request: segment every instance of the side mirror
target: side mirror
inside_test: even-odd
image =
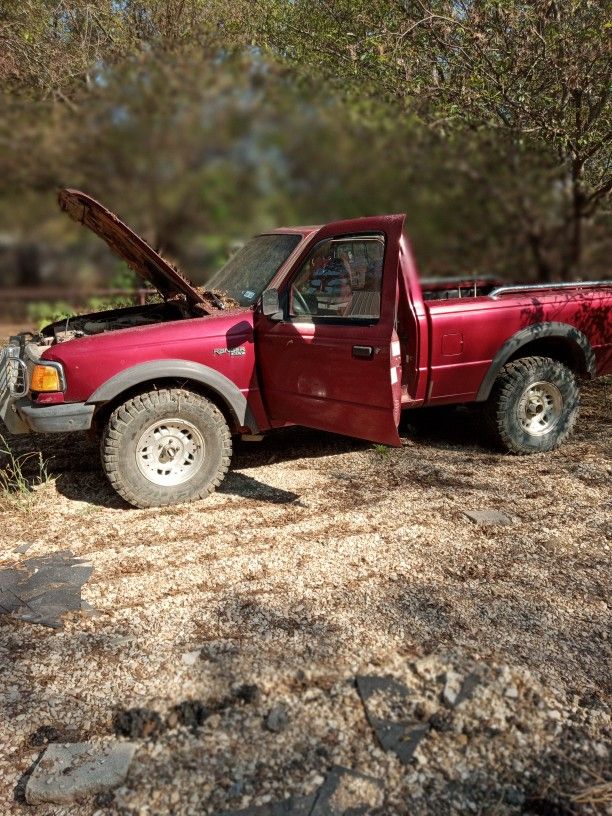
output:
[[[283,314],[282,310],[280,306],[278,290],[273,288],[264,291],[262,297],[262,313],[272,320],[282,320]]]

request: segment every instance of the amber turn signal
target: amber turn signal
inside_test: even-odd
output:
[[[59,370],[53,366],[38,364],[33,368],[30,385],[30,389],[35,392],[54,392],[62,390],[62,384]]]

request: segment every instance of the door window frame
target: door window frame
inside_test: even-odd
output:
[[[379,231],[370,231],[362,233],[351,233],[323,238],[310,247],[307,253],[296,269],[284,282],[281,293],[281,306],[283,313],[283,322],[294,323],[300,325],[327,325],[360,326],[364,327],[377,325],[380,321],[382,314],[382,297],[385,275],[385,266],[388,248],[388,238],[385,232]],[[380,300],[379,313],[377,317],[365,316],[366,317],[352,316],[318,315],[313,314],[291,315],[291,293],[293,284],[311,258],[324,243],[360,241],[359,240],[381,241],[383,245],[383,252],[381,260],[380,283],[378,292]]]

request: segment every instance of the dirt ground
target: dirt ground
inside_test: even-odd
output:
[[[233,811],[315,791],[333,766],[351,768],[383,780],[385,799],[365,811],[388,814],[610,813],[611,664],[610,659],[610,570],[611,378],[585,387],[582,413],[572,440],[555,453],[521,458],[495,453],[481,438],[479,415],[461,409],[408,416],[402,427],[404,448],[390,451],[350,439],[299,429],[280,432],[259,443],[237,443],[231,472],[219,492],[203,502],[174,508],[135,511],[124,504],[105,483],[94,444],[85,436],[12,438],[16,452],[42,451],[51,478],[28,499],[5,504],[0,516],[0,570],[31,557],[66,549],[92,562],[94,570],[82,593],[98,616],[71,615],[60,631],[0,617],[0,811],[4,814],[173,814]],[[24,804],[24,782],[48,740],[120,739],[134,737],[139,747],[125,785],[112,794],[68,808]],[[377,742],[354,682],[357,675],[392,676],[409,690],[388,718],[425,725],[425,734],[407,765]],[[470,700],[450,704],[445,688],[474,671],[478,682]],[[505,512],[510,525],[475,525],[464,512],[492,508]],[[281,724],[266,719],[272,709],[282,710]]]

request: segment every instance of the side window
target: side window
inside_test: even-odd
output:
[[[329,239],[316,245],[291,283],[289,309],[292,318],[336,318],[374,320],[380,318],[380,298],[385,244],[383,235],[374,234],[347,238]]]

